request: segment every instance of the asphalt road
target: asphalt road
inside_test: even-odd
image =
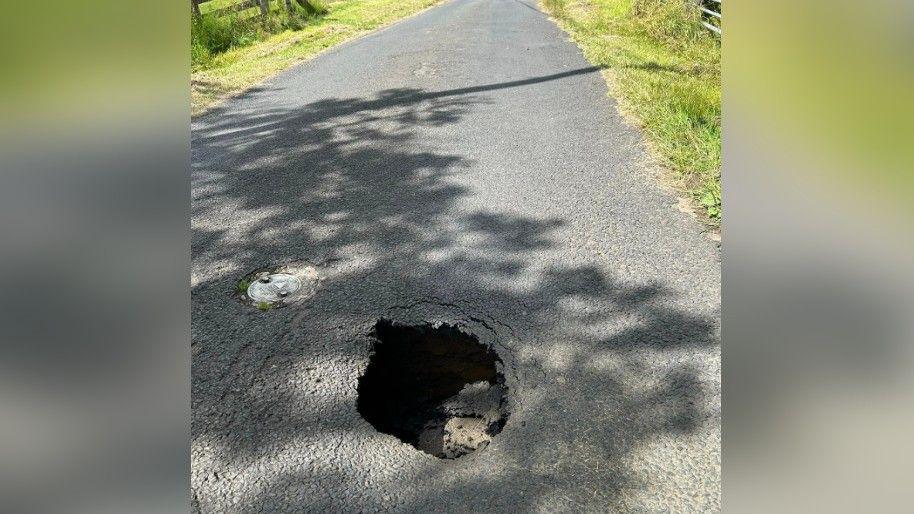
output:
[[[340,46],[277,77],[192,123],[192,484],[194,509],[205,512],[295,511],[344,512],[716,511],[720,509],[720,251],[646,169],[641,135],[618,115],[600,73],[589,66],[573,43],[529,0],[454,0],[374,34]],[[371,328],[380,317],[405,322],[455,323],[496,349],[504,364],[511,418],[487,448],[456,460],[440,460],[375,429],[356,412],[357,380],[366,368],[372,347]],[[234,296],[237,280],[257,268],[284,264],[311,268],[307,297],[263,313]]]

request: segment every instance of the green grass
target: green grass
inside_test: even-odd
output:
[[[301,30],[313,19],[326,13],[328,10],[325,4],[319,0],[307,0],[302,7],[297,1],[293,0],[293,11],[289,12],[286,8],[283,0],[271,0],[268,16],[261,16],[259,7],[254,7],[228,15],[218,17],[210,13],[217,9],[239,3],[239,0],[214,0],[201,5],[201,17],[192,19],[191,28],[191,60],[192,70],[203,70],[213,65],[215,56],[234,48],[240,48],[268,38],[272,35],[289,30]]]
[[[720,40],[699,24],[699,12],[692,0],[542,0],[543,6],[582,49],[588,61],[604,68],[611,90],[620,101],[623,111],[637,120],[655,151],[675,173],[679,185],[702,206],[713,223],[719,224],[722,215],[720,180],[721,148]]]
[[[326,9],[326,14],[310,15],[304,14],[293,19],[284,14],[280,1],[273,0],[271,17],[264,23],[259,16],[245,19],[246,10],[240,17],[226,17],[209,22],[206,15],[192,27],[191,109],[193,116],[202,113],[223,99],[243,91],[286,68],[311,57],[328,48],[386,25],[441,2],[443,0],[337,0],[319,4]],[[213,0],[212,5],[220,1],[224,4],[235,3],[227,0]]]

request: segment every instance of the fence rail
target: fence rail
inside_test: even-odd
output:
[[[722,21],[722,0],[700,0],[700,9],[703,14],[701,22],[703,26],[719,35],[723,34],[722,33],[721,25]],[[716,11],[714,10],[714,4],[716,4]]]
[[[261,14],[265,15],[269,12],[271,0],[238,0],[238,1],[225,6],[212,9],[204,14],[218,17],[232,14],[254,8],[259,6]],[[215,0],[191,0],[192,12],[195,16],[201,16],[200,5],[212,2]],[[292,10],[292,0],[279,0],[279,3],[285,4],[286,8]]]

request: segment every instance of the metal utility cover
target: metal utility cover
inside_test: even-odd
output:
[[[276,273],[259,277],[250,284],[247,290],[247,294],[250,299],[256,302],[277,302],[287,298],[302,287],[301,281],[293,275],[282,273]]]

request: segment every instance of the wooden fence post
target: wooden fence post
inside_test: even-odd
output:
[[[259,0],[260,10],[262,15],[266,16],[269,10],[269,0]]]

